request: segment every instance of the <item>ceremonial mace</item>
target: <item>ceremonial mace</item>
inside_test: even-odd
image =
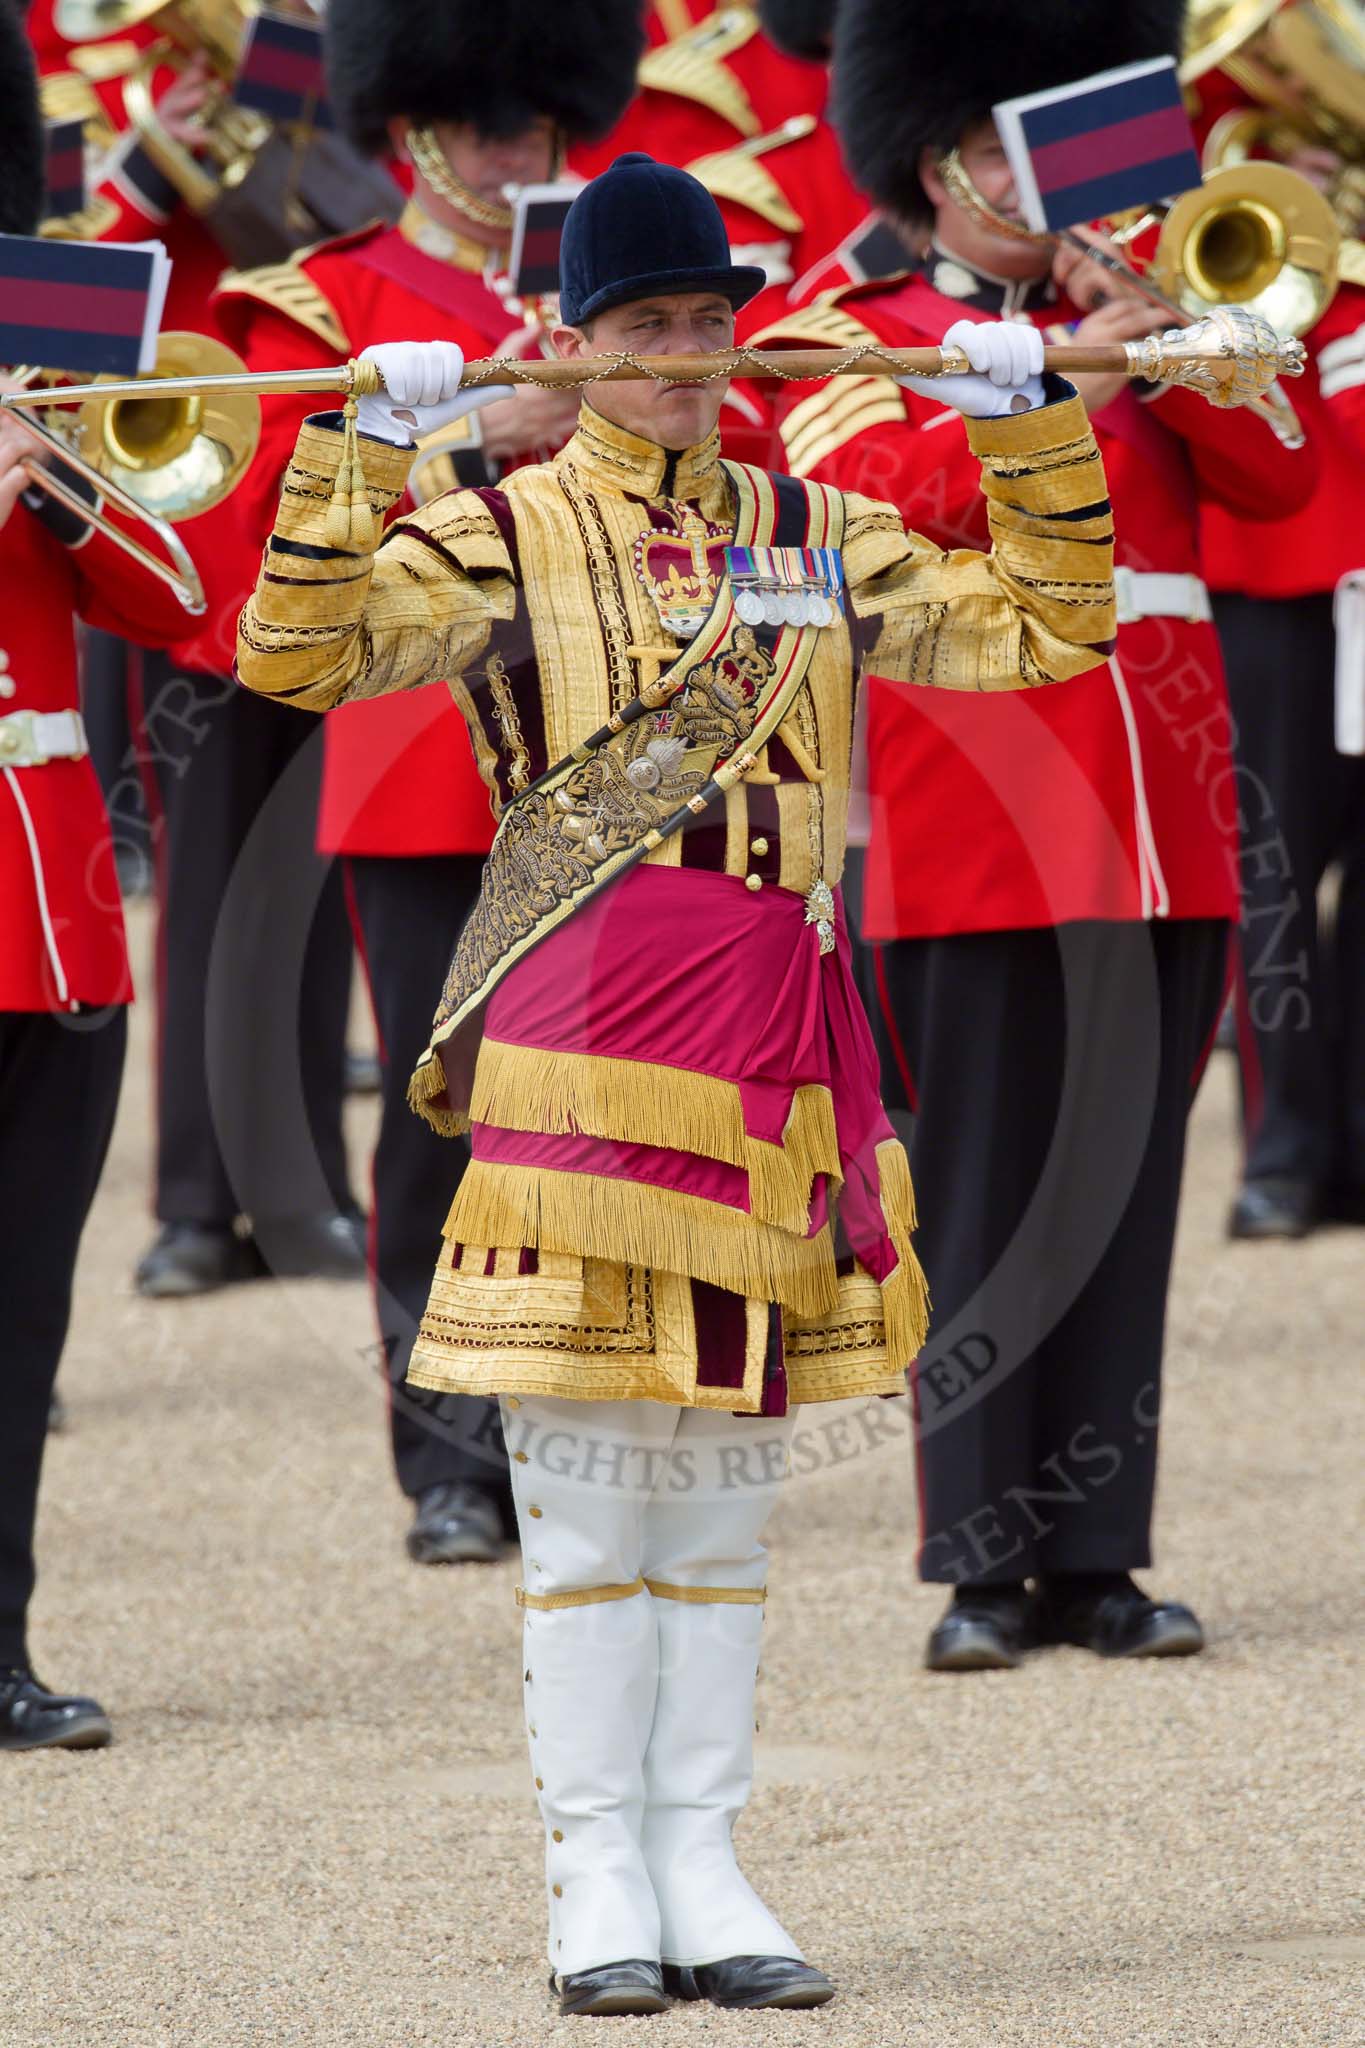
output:
[[[765,381],[819,380],[837,376],[948,376],[972,373],[970,362],[961,347],[895,349],[872,346],[866,348],[765,351],[744,346],[703,355],[637,356],[629,352],[568,359],[479,358],[465,363],[462,388],[494,384],[533,384],[561,390],[583,389],[601,381],[648,380],[670,384],[709,382],[741,375]],[[1044,368],[1060,374],[1107,373],[1193,389],[1219,408],[1248,404],[1269,389],[1277,378],[1303,375],[1306,354],[1302,341],[1284,335],[1240,306],[1219,307],[1189,326],[1132,341],[1094,346],[1056,345],[1044,349]],[[0,410],[217,393],[270,394],[338,393],[350,398],[376,394],[384,388],[375,364],[354,359],[344,364],[311,370],[142,379],[127,382],[60,386],[0,396]]]

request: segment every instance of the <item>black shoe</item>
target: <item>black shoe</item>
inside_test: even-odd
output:
[[[426,1488],[417,1496],[415,1517],[406,1539],[408,1554],[416,1563],[443,1564],[462,1562],[496,1562],[501,1554],[503,1523],[499,1504],[493,1496],[471,1482],[442,1482]]]
[[[924,1658],[925,1667],[932,1671],[956,1672],[1016,1668],[1022,1658],[1027,1601],[1025,1588],[1021,1585],[1008,1587],[959,1587],[950,1606],[929,1635]]]
[[[775,2008],[802,2009],[826,2004],[835,1996],[836,1986],[823,1972],[795,1959],[779,1956],[736,1956],[706,1964],[689,1966],[663,1964],[663,1987],[679,1999],[691,2001],[706,1999],[720,2007],[739,2009]]]
[[[1356,1227],[1365,1224],[1365,1187],[1339,1181],[1328,1187],[1321,1206],[1322,1220]]]
[[[1166,1657],[1198,1654],[1206,1642],[1197,1616],[1183,1603],[1152,1601],[1125,1573],[1069,1580],[1064,1574],[1043,1582],[1034,1597],[1027,1630],[1031,1644],[1072,1644],[1109,1658]]]
[[[266,1269],[252,1241],[238,1236],[230,1226],[208,1226],[190,1223],[167,1223],[135,1269],[134,1284],[138,1293],[148,1298],[161,1299],[193,1296],[261,1277]]]
[[[550,1979],[550,1991],[558,1993],[560,2014],[606,2016],[655,2014],[668,2008],[661,1967],[657,1962],[634,1958]]]
[[[259,1255],[268,1272],[281,1278],[365,1279],[367,1271],[365,1218],[349,1209],[311,1216],[264,1219],[255,1224],[255,1240]]]
[[[52,1694],[27,1668],[0,1669],[0,1751],[21,1751],[49,1747],[77,1749],[105,1747],[112,1739],[111,1723],[103,1710],[93,1698]]]
[[[1269,1177],[1244,1182],[1229,1216],[1228,1235],[1234,1239],[1303,1238],[1312,1230],[1318,1214],[1317,1192],[1310,1183],[1294,1178]]]

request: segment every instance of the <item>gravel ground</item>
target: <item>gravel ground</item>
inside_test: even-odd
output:
[[[1353,1443],[1365,1310],[1365,1237],[1333,1230],[1298,1248],[1231,1248],[1220,1232],[1235,1165],[1232,1075],[1220,1057],[1199,1105],[1175,1289],[1156,1585],[1196,1604],[1212,1636],[1208,1655],[1184,1664],[1111,1667],[1069,1650],[1036,1657],[1017,1673],[931,1678],[917,1660],[941,1597],[912,1578],[912,1468],[902,1436],[794,1486],[780,1510],[762,1692],[763,1761],[741,1842],[751,1876],[843,1990],[835,2005],[811,2015],[726,2015],[704,2006],[609,2025],[611,2041],[826,2042],[838,2048],[1148,2048],[1365,2042],[1365,1912],[1361,1900],[1360,1461]],[[198,1304],[139,1304],[128,1276],[147,1235],[148,1015],[141,1009],[117,1142],[90,1230],[63,1384],[72,1423],[50,1448],[34,1650],[50,1682],[94,1689],[116,1715],[117,1743],[102,1754],[2,1757],[0,2041],[7,2048],[287,2048],[510,2048],[585,2037],[590,2023],[557,2019],[543,1989],[540,1848],[523,1749],[513,1563],[443,1572],[412,1567],[401,1547],[406,1513],[389,1476],[367,1301],[360,1286],[262,1284]]]

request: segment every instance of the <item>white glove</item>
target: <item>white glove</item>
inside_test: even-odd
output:
[[[1013,403],[1016,394],[1022,394],[1031,409],[1046,402],[1042,381],[1044,347],[1043,336],[1033,325],[1008,321],[985,323],[961,320],[949,328],[943,338],[943,347],[959,346],[967,356],[974,373],[934,377],[902,376],[895,380],[899,385],[929,399],[938,399],[967,417],[982,418],[1000,416],[1017,409]]]
[[[465,360],[462,349],[450,342],[436,341],[427,343],[397,343],[366,347],[359,360],[374,363],[384,381],[384,391],[357,399],[357,431],[401,447],[412,447],[419,439],[469,413],[512,395],[510,385],[489,385],[466,391],[460,390]]]

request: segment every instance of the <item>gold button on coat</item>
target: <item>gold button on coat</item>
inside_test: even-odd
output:
[[[553,1895],[557,1898],[563,1897],[563,1889],[561,1885],[557,1883],[552,1886]]]
[[[543,1510],[538,1506],[529,1506],[529,1515],[533,1518],[542,1518]]]
[[[763,858],[769,851],[769,842],[766,837],[757,837],[752,842],[752,851],[755,856]]]
[[[17,684],[13,678],[0,672],[0,699],[10,699],[14,697],[17,691]]]
[[[763,886],[763,881],[761,877],[755,874],[751,874],[746,877],[746,888],[752,892],[758,892]]]
[[[514,1455],[515,1462],[523,1463],[528,1462],[528,1455],[522,1451],[517,1451]]]
[[[556,1829],[552,1831],[552,1839],[557,1843],[562,1843],[564,1839],[562,1831]]]

